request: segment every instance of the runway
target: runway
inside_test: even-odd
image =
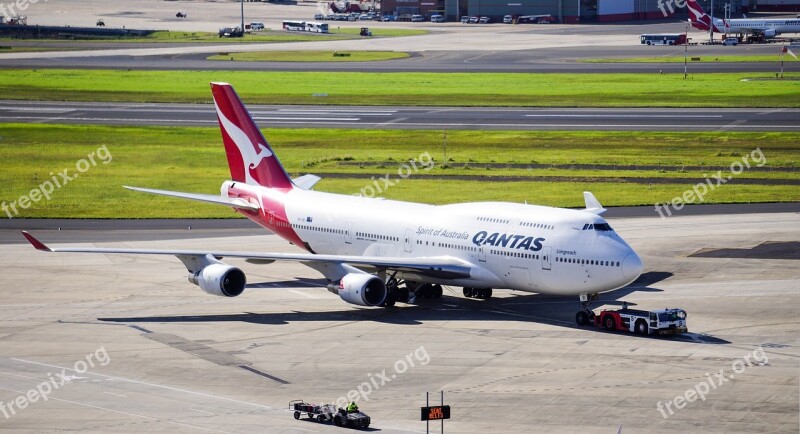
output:
[[[412,129],[539,130],[660,131],[800,131],[800,109],[641,109],[475,108],[443,107],[317,106],[286,106],[248,105],[249,109],[255,121],[263,127],[302,127]],[[158,125],[213,126],[218,124],[212,105],[172,104],[99,103],[0,101],[0,122],[97,124],[106,125]]]
[[[233,52],[314,49],[316,45],[298,44],[240,44],[233,46],[208,45],[195,47],[200,53],[185,54],[188,43],[178,47],[166,46],[159,50],[153,49],[133,53],[155,53],[146,55],[132,54],[130,50],[121,53],[112,45],[109,49],[87,52],[13,53],[0,56],[0,67],[21,69],[40,68],[169,70],[217,70],[369,72],[501,72],[534,73],[684,73],[684,63],[657,62],[659,56],[684,56],[682,47],[660,47],[633,45],[623,47],[612,46],[546,47],[508,50],[501,45],[492,50],[421,50],[411,45],[386,48],[397,51],[410,51],[412,57],[397,60],[372,62],[238,62],[205,60],[212,54]],[[779,70],[778,62],[714,62],[708,60],[728,55],[761,55],[778,53],[779,48],[772,44],[751,46],[730,47],[712,46],[692,46],[689,56],[707,60],[705,62],[689,62],[688,73],[693,74],[730,72],[739,73],[773,73]],[[585,61],[591,58],[654,57],[654,63],[594,63]],[[785,72],[800,72],[800,62],[785,62]],[[332,43],[317,49],[343,50]],[[376,49],[368,45],[354,49]]]
[[[300,264],[255,265],[231,260],[248,274],[248,289],[238,298],[215,298],[186,282],[186,272],[178,259],[120,255],[47,254],[24,244],[5,244],[0,251],[6,282],[0,289],[0,399],[10,416],[0,416],[0,429],[33,432],[83,429],[99,432],[339,433],[342,429],[294,418],[286,409],[290,399],[329,403],[352,392],[373,421],[371,427],[383,433],[425,432],[419,411],[427,392],[442,392],[454,415],[444,424],[447,432],[469,433],[550,431],[595,433],[622,432],[797,432],[800,412],[800,337],[795,310],[800,300],[800,274],[795,259],[775,259],[775,254],[791,252],[800,234],[797,213],[754,214],[610,219],[612,226],[642,255],[646,267],[644,276],[630,287],[601,296],[607,308],[624,300],[644,309],[679,307],[687,310],[690,333],[678,339],[646,338],[573,325],[577,299],[496,290],[494,299],[487,302],[462,298],[459,288],[447,288],[442,299],[402,305],[390,310],[350,306],[324,289],[318,273]],[[293,247],[267,233],[253,234],[249,229],[197,228],[198,236],[186,239],[151,227],[121,231],[88,227],[35,231],[44,242],[130,247],[291,251]],[[669,411],[663,406],[710,381],[716,379],[702,400],[695,396]],[[26,398],[50,378],[64,378],[43,400]]]

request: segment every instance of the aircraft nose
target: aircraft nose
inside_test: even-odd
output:
[[[623,274],[627,279],[634,280],[640,276],[643,270],[643,263],[640,257],[635,253],[630,253],[624,260],[622,264],[622,270]]]

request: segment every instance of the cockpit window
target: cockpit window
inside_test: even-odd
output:
[[[605,231],[613,231],[609,224],[605,223],[596,223],[594,224],[586,224],[584,225],[582,230],[586,230]]]

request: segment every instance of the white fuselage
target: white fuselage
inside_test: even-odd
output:
[[[613,231],[601,217],[588,211],[498,202],[468,203],[438,206],[346,195],[333,194],[295,188],[287,192],[240,184],[236,185],[237,196],[257,196],[260,203],[283,203],[287,222],[277,222],[274,216],[260,216],[261,221],[271,224],[289,225],[301,240],[304,248],[316,254],[400,257],[414,258],[453,257],[470,264],[470,277],[463,279],[438,279],[399,274],[406,279],[466,287],[505,288],[538,293],[565,295],[592,294],[620,288],[635,280],[642,272],[642,260],[625,241]],[[232,191],[228,181],[222,188],[223,193]]]
[[[714,18],[714,24],[718,31],[728,33],[768,33],[772,36],[787,33],[800,33],[800,19],[737,19],[725,20]]]

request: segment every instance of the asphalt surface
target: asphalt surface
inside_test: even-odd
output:
[[[542,108],[520,109],[496,108],[329,106],[285,106],[247,105],[254,119],[262,127],[332,127],[398,129],[450,129],[573,130],[687,131],[800,131],[800,110],[796,109],[604,109],[576,109]],[[174,104],[99,103],[0,101],[0,122],[101,124],[112,125],[160,125],[213,126],[218,123],[212,105]]]
[[[179,54],[170,52],[181,48],[163,48],[171,53],[162,55],[120,55],[112,49],[80,57],[78,52],[51,52],[47,57],[27,58],[0,58],[0,68],[34,68],[119,69],[158,70],[242,70],[265,71],[328,71],[351,72],[475,72],[624,73],[684,73],[684,63],[657,62],[653,63],[587,63],[585,59],[609,59],[629,57],[683,57],[683,48],[633,45],[624,47],[601,46],[581,47],[550,47],[520,50],[444,50],[412,51],[409,58],[396,60],[373,62],[238,62],[205,60],[208,56],[222,52],[252,51],[253,44],[241,44],[234,47],[203,46],[192,48],[204,53]],[[779,72],[778,55],[780,47],[774,44],[736,47],[708,46],[690,46],[689,57],[700,57],[703,61],[690,61],[688,67],[689,74],[724,72]],[[776,62],[729,62],[707,61],[726,55],[751,55],[775,54]],[[800,61],[786,61],[784,67],[786,72],[800,72]],[[271,51],[279,47],[261,44],[261,51]],[[311,49],[296,44],[293,49]],[[406,51],[415,48],[411,45],[400,51]]]
[[[286,404],[295,398],[314,403],[334,402],[352,391],[373,422],[368,430],[385,434],[426,432],[419,416],[428,391],[437,403],[439,390],[453,410],[445,432],[462,434],[556,432],[599,434],[633,432],[798,433],[798,347],[797,306],[800,301],[800,269],[791,257],[800,233],[796,214],[770,214],[658,217],[614,220],[611,225],[643,257],[646,272],[629,287],[603,294],[593,308],[619,308],[623,301],[645,310],[678,307],[687,310],[689,333],[673,338],[646,337],[574,325],[579,298],[546,296],[498,289],[491,300],[465,299],[460,288],[446,287],[442,299],[422,299],[390,309],[353,307],[328,291],[319,273],[301,264],[288,262],[260,265],[224,258],[247,274],[248,289],[237,298],[215,298],[186,281],[186,269],[175,257],[44,253],[24,244],[0,246],[0,260],[5,265],[0,294],[0,400],[16,412],[0,419],[3,432],[102,432],[347,433],[353,431],[293,417]],[[77,243],[112,247],[294,252],[298,250],[273,234],[208,230],[195,239],[141,240],[157,231],[147,228],[119,239],[116,233],[89,226],[88,230],[36,231],[43,241],[59,246]],[[531,273],[548,273],[532,263]],[[701,398],[686,391],[707,390]],[[675,399],[689,394],[693,401]]]

